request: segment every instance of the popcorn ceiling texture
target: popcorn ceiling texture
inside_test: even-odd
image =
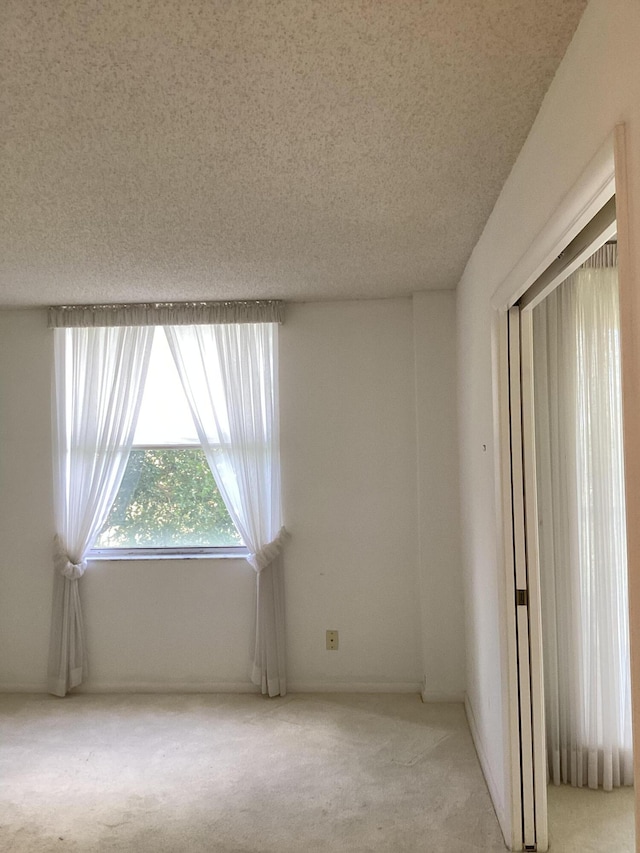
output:
[[[0,166],[0,305],[173,300],[281,298],[294,300],[399,296],[423,289],[454,288],[529,129],[586,4],[584,0],[172,0],[3,0],[0,9],[1,129],[3,152]]]

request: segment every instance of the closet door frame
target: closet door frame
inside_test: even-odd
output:
[[[636,343],[636,328],[640,329],[640,296],[632,285],[629,240],[629,216],[626,187],[625,127],[620,124],[591,162],[572,191],[493,296],[494,410],[498,499],[504,608],[503,623],[507,660],[504,696],[507,718],[505,772],[510,781],[512,850],[546,850],[548,846],[546,791],[546,747],[542,659],[540,581],[538,554],[538,523],[536,506],[532,310],[541,300],[617,229],[619,257],[624,423],[625,435],[640,435],[640,347]],[[640,451],[625,444],[625,472],[627,484],[629,587],[631,634],[632,691],[634,712],[634,742],[640,743],[640,491],[630,485],[640,481]],[[636,844],[640,852],[640,810],[636,801]],[[640,778],[640,749],[634,751],[636,778]],[[601,222],[610,220],[612,204],[618,221],[601,227]],[[585,234],[594,238],[591,249],[584,249]]]

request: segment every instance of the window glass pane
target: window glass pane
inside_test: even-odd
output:
[[[158,327],[155,331],[147,377],[133,443],[139,446],[182,445],[193,445],[199,448],[200,444],[184,390],[163,329]]]
[[[132,450],[120,490],[107,520],[95,544],[95,548],[127,548],[200,547],[241,546],[243,542],[228,513],[202,450],[198,448],[157,448]]]

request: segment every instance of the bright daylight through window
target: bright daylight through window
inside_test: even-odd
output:
[[[163,328],[156,328],[148,372],[132,449],[122,483],[111,510],[92,551],[107,555],[119,553],[111,549],[155,551],[221,548],[226,550],[243,546],[241,538],[227,510],[200,444],[182,385]]]

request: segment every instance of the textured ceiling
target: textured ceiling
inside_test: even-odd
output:
[[[0,305],[27,305],[72,302],[264,298],[307,299],[384,297],[455,286],[523,142],[585,6],[582,0],[121,0],[2,0],[0,7],[1,120],[0,203]]]

